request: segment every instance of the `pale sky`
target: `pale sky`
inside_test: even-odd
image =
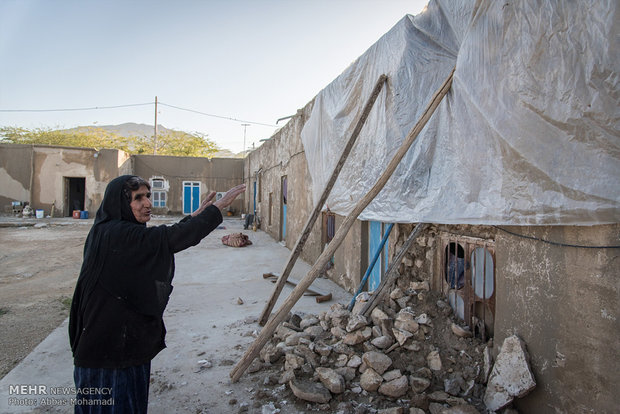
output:
[[[159,105],[158,124],[174,129],[205,133],[221,147],[237,152],[243,150],[244,121],[275,125],[277,119],[294,114],[342,72],[406,14],[419,14],[428,0],[221,0],[131,0],[0,0],[0,127],[4,126],[69,128],[81,125],[105,125],[132,122],[153,125],[154,105],[83,111],[44,112],[5,112],[1,110],[85,108],[150,103],[158,97],[158,102],[242,121],[224,120]],[[276,131],[276,127],[253,124],[247,127],[246,148],[259,145]]]

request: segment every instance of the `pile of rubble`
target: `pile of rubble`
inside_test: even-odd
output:
[[[388,303],[373,309],[369,319],[359,313],[363,305],[363,296],[351,312],[339,303],[320,315],[291,314],[288,320],[279,325],[274,335],[248,369],[251,375],[263,375],[263,385],[276,387],[280,395],[284,385],[297,399],[297,409],[347,413],[481,413],[487,411],[485,392],[492,366],[490,347],[472,336],[471,332],[455,323],[451,307],[436,293],[429,291],[428,282],[412,282],[407,289],[396,288],[391,293]],[[494,397],[497,401],[496,409],[508,405],[513,398]]]

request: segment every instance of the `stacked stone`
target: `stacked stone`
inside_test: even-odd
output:
[[[434,333],[433,316],[426,313],[417,314],[411,304],[421,298],[425,300],[435,300],[428,291],[428,282],[415,282],[405,291],[398,287],[392,291],[390,297],[391,305],[373,309],[369,319],[355,312],[360,306],[349,312],[342,304],[335,304],[327,311],[318,316],[312,315],[301,316],[294,314],[277,328],[273,341],[267,344],[260,353],[260,361],[256,360],[250,368],[251,372],[260,369],[263,364],[273,364],[284,360],[282,372],[276,382],[288,385],[297,398],[310,402],[326,405],[336,396],[345,392],[367,395],[377,395],[388,400],[407,400],[406,406],[439,412],[450,407],[466,407],[463,412],[478,412],[466,399],[480,406],[480,398],[484,388],[480,384],[474,394],[475,383],[482,381],[481,369],[484,345],[477,347],[479,354],[470,356],[472,368],[458,373],[451,368],[444,367],[441,352],[433,343],[435,337],[446,333]],[[442,300],[440,305],[435,305],[435,318],[448,318],[451,312],[450,307]],[[470,336],[469,330],[456,326],[458,330],[453,329],[448,335]],[[448,358],[453,359],[450,353],[446,353]],[[449,332],[451,324],[446,324]],[[389,356],[392,352],[396,360]]]

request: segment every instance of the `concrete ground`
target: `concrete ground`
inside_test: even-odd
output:
[[[229,372],[239,360],[260,329],[256,321],[275,285],[263,279],[262,274],[268,272],[281,272],[291,252],[264,232],[243,231],[241,219],[226,218],[223,224],[227,228],[216,230],[198,245],[176,255],[176,271],[173,293],[164,317],[167,328],[167,347],[152,362],[149,413],[236,413],[248,406],[247,412],[263,412],[262,407],[272,401],[279,403],[282,412],[298,412],[291,402],[277,400],[277,396],[258,396],[256,392],[263,383],[260,374],[245,374],[238,383],[230,384]],[[63,387],[72,387],[72,359],[68,344],[67,327],[68,321],[64,321],[19,364],[0,381],[0,413],[43,412],[65,413],[74,412],[70,402],[74,395]],[[302,297],[292,310],[301,313],[321,313],[337,302],[347,304],[352,296],[329,280],[319,278],[313,285],[334,295],[332,301],[316,304],[314,297]],[[233,248],[221,245],[220,237],[234,232],[245,232],[254,244],[244,248]],[[300,280],[311,267],[299,259],[291,276]],[[278,309],[292,290],[288,285],[283,291],[274,310]],[[46,393],[35,394],[32,385],[37,391]],[[16,387],[26,385],[26,389]]]

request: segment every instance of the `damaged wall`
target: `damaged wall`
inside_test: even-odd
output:
[[[13,201],[29,201],[33,209],[43,209],[46,216],[50,214],[54,205],[54,216],[71,215],[72,206],[67,205],[67,178],[79,178],[84,180],[83,209],[93,215],[101,202],[106,183],[120,173],[132,169],[128,154],[117,150],[98,150],[87,148],[79,148],[37,145],[1,144],[0,149],[0,158],[2,165],[0,172],[0,204],[6,205]]]
[[[257,182],[256,213],[260,221],[260,228],[277,240],[283,240],[289,249],[293,248],[304,227],[309,216],[314,208],[311,192],[311,182],[304,150],[300,136],[301,131],[311,112],[313,100],[302,109],[283,127],[260,147],[249,153],[245,159],[244,172],[246,187],[246,208],[249,215],[254,213],[254,182]],[[328,277],[350,291],[356,289],[368,262],[360,261],[360,257],[366,257],[360,252],[364,245],[363,240],[362,221],[357,221],[336,253],[334,259],[335,266],[328,271]],[[301,254],[301,258],[309,263],[314,263],[323,250],[322,235],[322,216],[316,222]],[[285,237],[282,237],[283,225],[283,202],[282,198],[283,176],[287,181],[287,195]],[[344,217],[336,216],[336,230]],[[277,273],[283,269],[272,269]]]
[[[0,206],[10,205],[14,201],[30,201],[30,192],[32,176],[32,161],[35,147],[27,145],[0,144]]]
[[[532,360],[532,368],[539,386],[530,394],[516,403],[521,412],[555,413],[560,412],[598,413],[615,412],[620,405],[618,366],[620,359],[620,323],[619,319],[620,286],[619,281],[620,249],[580,248],[559,246],[515,236],[499,231],[496,238],[498,283],[495,345],[501,344],[504,338],[514,333],[525,341]],[[507,227],[508,230],[531,237],[576,245],[599,246],[619,244],[620,224],[585,227],[558,226],[554,227]]]
[[[167,200],[165,208],[154,208],[154,214],[183,214],[183,181],[200,182],[201,202],[210,191],[224,192],[237,185],[241,184],[243,179],[243,160],[234,158],[206,158],[151,155],[133,155],[133,173],[149,181],[154,178],[163,179],[166,186]],[[236,199],[230,207],[230,211],[235,214],[240,214],[244,203],[243,199]]]

